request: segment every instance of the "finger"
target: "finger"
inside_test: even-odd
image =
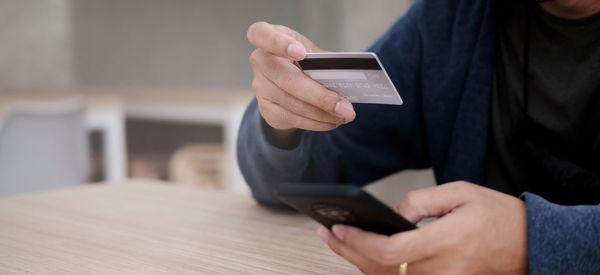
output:
[[[453,182],[434,187],[427,188],[411,191],[406,194],[400,203],[397,208],[398,213],[414,224],[426,217],[435,217],[442,216],[450,212],[454,209],[463,205],[474,198],[474,193],[481,191],[477,187],[470,183],[458,182]]]
[[[296,128],[314,131],[329,131],[335,129],[338,125],[320,122],[307,118],[301,116],[291,112],[274,103],[267,100],[261,100],[260,97],[258,101],[260,113],[268,124],[275,129],[284,130],[294,128]]]
[[[342,225],[334,225],[333,232],[336,237],[344,242],[345,245],[378,263],[385,266],[396,266],[405,262],[414,262],[422,260],[432,256],[435,252],[437,238],[432,238],[430,233],[424,229],[417,229],[399,233],[391,236],[386,236],[364,231],[354,227]]]
[[[323,86],[310,78],[294,65],[282,59],[269,57],[266,52],[257,49],[255,52],[257,56],[255,66],[259,66],[265,77],[282,89],[297,98],[326,112],[344,118],[345,123],[352,121],[356,115],[351,103],[346,99],[334,92],[327,89]]]
[[[281,28],[265,22],[257,22],[250,26],[247,32],[247,38],[250,43],[257,48],[259,48],[277,56],[287,58],[294,60],[301,60],[305,57],[307,50],[304,45],[288,32],[281,31]]]
[[[323,242],[325,242],[330,248],[334,252],[359,268],[363,273],[368,274],[384,274],[387,268],[381,266],[375,262],[368,258],[355,251],[346,245],[341,241],[334,236],[329,230],[322,226],[317,230],[317,233]]]
[[[296,114],[316,121],[338,125],[344,123],[344,118],[330,114],[318,108],[299,99],[284,91],[275,84],[260,74],[258,74],[253,84],[253,88],[257,94],[259,94],[266,99],[279,105],[285,109],[290,111]],[[254,84],[256,83],[263,83],[261,84]]]
[[[312,41],[301,34],[290,28],[286,26],[280,25],[272,25],[275,29],[286,34],[287,34],[295,39],[302,44],[305,48],[307,52],[326,52],[325,50],[321,49],[315,45]]]

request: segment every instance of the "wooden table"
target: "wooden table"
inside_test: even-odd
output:
[[[202,191],[194,188],[139,180],[118,184],[94,184],[59,190],[4,198],[0,198],[0,274],[19,274],[32,273],[55,274],[59,273],[96,274],[132,273],[153,274],[338,274],[358,273],[357,269],[329,250],[318,238],[315,232],[317,224],[304,216],[288,211],[268,209],[257,205],[249,196],[226,193]]]

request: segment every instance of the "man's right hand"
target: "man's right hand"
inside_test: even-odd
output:
[[[257,22],[250,26],[247,33],[248,41],[256,48],[250,56],[250,63],[254,72],[254,78],[252,84],[258,103],[259,111],[264,119],[275,131],[276,136],[284,138],[300,129],[316,131],[326,131],[334,129],[340,125],[352,121],[356,115],[350,102],[336,93],[327,89],[304,74],[294,63],[305,58],[306,52],[323,52],[314,43],[292,29],[279,25],[274,25],[264,22]]]

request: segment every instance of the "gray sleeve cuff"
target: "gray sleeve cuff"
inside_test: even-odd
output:
[[[300,137],[299,145],[290,150],[282,149],[275,146],[269,143],[262,129],[261,122],[262,118],[259,112],[256,100],[253,100],[248,107],[242,121],[238,137],[237,152],[237,156],[240,169],[251,190],[254,197],[259,203],[267,205],[278,206],[284,205],[275,197],[275,191],[277,184],[288,182],[300,182],[302,173],[310,163],[311,132],[303,132]]]
[[[298,145],[291,149],[283,149],[271,143],[264,128],[269,127],[263,119],[258,109],[253,115],[251,123],[251,127],[258,129],[259,137],[257,140],[258,152],[262,152],[265,158],[273,168],[277,171],[291,175],[296,175],[305,169],[308,163],[308,159],[310,158],[310,146],[312,134],[310,131],[301,131]]]
[[[600,274],[600,205],[590,205],[568,206],[558,205],[547,201],[541,197],[530,193],[525,193],[520,196],[527,204],[528,234],[528,253],[530,274]]]

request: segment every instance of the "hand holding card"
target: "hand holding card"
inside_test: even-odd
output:
[[[351,104],[348,100],[308,77],[292,62],[305,58],[306,52],[322,51],[309,40],[300,34],[284,26],[274,25],[263,22],[259,22],[250,26],[247,34],[249,42],[256,47],[250,57],[250,62],[255,75],[251,86],[255,93],[260,113],[265,122],[270,126],[265,128],[271,135],[283,140],[294,135],[295,129],[303,129],[315,131],[326,131],[334,129],[343,124],[351,122],[356,115]]]

